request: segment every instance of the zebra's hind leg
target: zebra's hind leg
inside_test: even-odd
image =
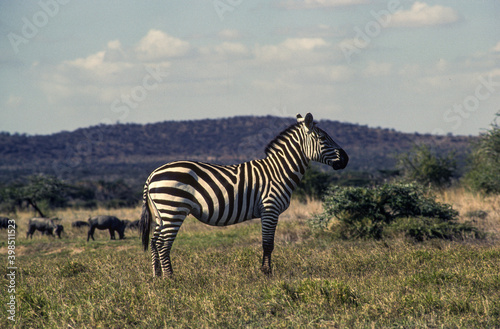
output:
[[[181,219],[168,219],[170,220],[162,219],[163,225],[159,229],[159,235],[156,241],[156,248],[158,252],[161,269],[163,275],[171,277],[173,275],[173,271],[170,258],[170,252],[174,241],[179,229],[182,224],[185,217]]]
[[[151,246],[152,261],[153,275],[155,277],[161,277],[162,275],[162,270],[161,268],[159,255],[157,247],[157,242],[161,231],[159,225],[156,225],[151,242],[150,246]]]

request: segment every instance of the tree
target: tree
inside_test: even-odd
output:
[[[500,126],[497,122],[497,119],[500,118],[500,111],[499,111],[490,129],[480,136],[479,140],[472,145],[474,150],[469,159],[468,170],[464,177],[464,183],[473,190],[489,194],[496,194],[500,193]]]
[[[307,169],[304,176],[302,180],[294,192],[294,197],[299,199],[300,201],[305,202],[308,197],[315,199],[321,199],[323,195],[334,178],[330,173],[321,172],[316,166],[312,166]]]
[[[3,206],[10,212],[14,212],[17,207],[21,207],[24,205],[31,206],[39,216],[46,217],[43,208],[63,207],[66,203],[66,199],[67,185],[55,177],[42,175],[35,175],[27,177],[26,181],[16,183],[2,189],[3,203],[7,204]]]
[[[435,154],[428,145],[415,145],[410,152],[402,154],[398,157],[398,167],[402,172],[405,178],[410,181],[414,181],[422,184],[426,186],[431,186],[439,188],[442,188],[450,184],[456,173],[457,167],[456,161],[454,155],[450,153],[444,156],[439,156]]]

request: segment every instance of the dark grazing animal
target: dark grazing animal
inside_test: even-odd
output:
[[[42,235],[47,235],[54,236],[54,231],[59,238],[61,238],[61,234],[64,230],[63,225],[53,223],[55,222],[53,221],[58,219],[56,218],[43,218],[39,217],[37,218],[33,218],[29,220],[28,231],[26,237],[32,238],[35,231],[40,231]]]
[[[75,228],[88,227],[89,225],[89,223],[85,221],[76,221],[72,222],[72,227]]]
[[[126,227],[130,229],[134,229],[137,230],[140,228],[140,220],[136,220],[132,221],[127,221]]]
[[[61,238],[61,234],[64,232],[64,228],[62,224],[57,224],[56,227],[56,235],[60,238]]]
[[[210,225],[225,226],[238,223],[255,218],[261,218],[263,255],[261,270],[266,274],[271,274],[271,255],[274,248],[274,237],[279,215],[288,208],[293,190],[297,187],[311,161],[323,163],[337,170],[345,168],[348,162],[348,155],[326,132],[316,127],[312,116],[309,112],[305,118],[297,114],[297,123],[282,132],[266,147],[266,158],[228,166],[188,161],[180,161],[165,164],[152,172],[145,184],[141,220],[142,242],[145,251],[148,247],[151,223],[156,222],[151,242],[153,276],[172,275],[170,251],[175,238],[186,216],[190,213],[199,220]]]
[[[88,219],[90,229],[89,227],[87,242],[88,242],[90,238],[94,240],[94,235],[95,229],[104,230],[108,229],[110,234],[110,239],[113,240],[115,239],[115,231],[118,232],[120,240],[124,238],[125,223],[121,220],[116,217],[112,216],[101,215]]]
[[[17,224],[14,222],[16,221],[7,217],[0,217],[0,229],[9,229],[9,224],[11,229],[13,225],[14,229],[17,228]]]

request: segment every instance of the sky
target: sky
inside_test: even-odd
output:
[[[168,120],[186,120],[253,115],[293,116],[311,112],[316,120],[326,119],[411,132],[462,135],[477,135],[490,127],[500,106],[500,0],[413,1],[409,0],[288,0],[266,1],[234,0],[174,1],[19,0],[0,2],[0,132],[34,134],[48,134],[101,124],[126,123],[151,123]]]

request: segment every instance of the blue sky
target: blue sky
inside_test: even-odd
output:
[[[412,1],[341,0],[271,1],[231,0],[185,1],[128,1],[23,0],[0,2],[0,131],[34,134],[46,134],[104,123],[126,122],[147,123],[161,121],[227,117],[241,115],[268,115],[289,116],[310,112],[318,119],[328,119],[411,132],[464,135],[476,135],[489,126],[500,108],[500,2],[496,0]]]

